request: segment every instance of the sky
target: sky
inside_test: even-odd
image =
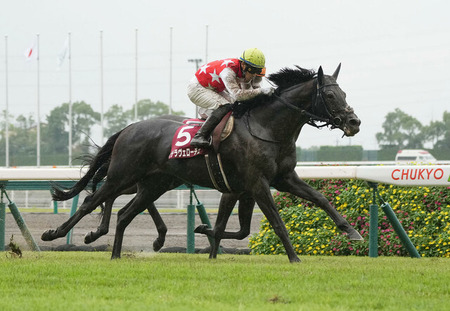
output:
[[[0,18],[0,58],[0,109],[5,111],[7,102],[9,112],[16,117],[21,114],[37,117],[38,97],[41,122],[52,109],[68,101],[70,88],[72,102],[84,100],[98,112],[107,111],[114,103],[130,109],[137,98],[163,102],[189,116],[195,116],[195,107],[186,96],[186,86],[196,70],[195,63],[187,61],[199,57],[203,62],[239,56],[245,48],[257,47],[265,53],[267,74],[295,65],[316,70],[321,66],[326,74],[332,74],[339,63],[343,63],[338,82],[347,95],[347,101],[362,121],[360,133],[351,138],[342,138],[341,131],[304,127],[296,144],[304,148],[326,145],[360,145],[367,149],[378,149],[375,134],[381,131],[386,114],[397,108],[416,118],[425,125],[434,120],[442,120],[443,111],[450,111],[450,1],[381,0],[377,1],[265,1],[234,0],[222,1],[136,1],[88,0],[66,1],[58,0],[22,1],[1,0]],[[58,69],[57,58],[70,31],[71,37],[71,83],[69,83],[69,63],[67,58]],[[24,53],[36,40],[39,33],[39,88],[38,90],[38,61],[25,61]],[[100,144],[98,125],[92,137]],[[100,52],[101,41],[103,58]]]

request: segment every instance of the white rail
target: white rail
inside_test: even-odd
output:
[[[304,179],[321,179],[325,178],[338,179],[358,179],[382,183],[406,186],[450,186],[450,165],[405,165],[365,166],[346,165],[336,166],[297,166],[296,171],[299,176]],[[81,178],[86,171],[79,168],[0,168],[0,180],[77,180]]]

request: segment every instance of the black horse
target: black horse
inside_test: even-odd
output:
[[[303,126],[308,123],[315,125],[318,121],[342,130],[346,136],[354,136],[359,130],[360,121],[345,101],[345,95],[336,82],[340,65],[332,76],[324,75],[321,66],[316,74],[298,67],[297,69],[284,69],[268,78],[279,87],[271,97],[262,95],[241,104],[238,108],[247,107],[240,118],[236,119],[234,131],[220,146],[219,151],[231,191],[222,196],[215,230],[201,229],[197,230],[215,238],[215,244],[210,253],[211,259],[216,257],[220,240],[234,235],[227,235],[224,231],[230,210],[239,198],[248,203],[238,213],[245,213],[244,222],[250,222],[252,210],[255,200],[267,218],[284,245],[288,257],[291,262],[299,261],[290,241],[286,228],[277,210],[270,192],[271,186],[281,191],[286,191],[311,201],[327,212],[339,229],[348,234],[349,239],[362,240],[360,234],[333,208],[325,197],[299,178],[295,171],[296,162],[295,143]],[[180,124],[176,121],[163,119],[151,119],[133,124],[112,136],[96,156],[99,165],[91,167],[87,173],[73,188],[66,192],[54,188],[54,199],[62,200],[80,192],[103,164],[108,163],[107,179],[101,188],[85,200],[79,209],[70,219],[55,230],[48,230],[42,234],[42,240],[51,240],[65,236],[72,227],[83,217],[102,203],[114,199],[127,189],[137,184],[137,193],[131,204],[120,214],[118,219],[112,257],[120,257],[121,248],[124,231],[133,218],[164,193],[184,183],[189,183],[213,188],[203,156],[186,159],[168,159],[172,138]],[[236,110],[238,116],[243,112]]]

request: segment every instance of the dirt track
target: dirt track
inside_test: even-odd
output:
[[[41,234],[48,229],[54,229],[66,221],[70,216],[66,213],[53,214],[47,213],[23,213],[22,216],[27,226],[38,245],[44,250],[66,249],[66,237],[49,242],[45,242],[40,239]],[[152,252],[152,245],[157,236],[156,228],[151,218],[148,214],[142,214],[137,216],[127,229],[124,236],[123,251],[137,251]],[[163,213],[162,217],[167,226],[168,230],[165,244],[163,248],[185,248],[187,237],[187,215],[183,213]],[[72,244],[78,247],[85,246],[84,241],[84,236],[88,232],[96,229],[99,223],[99,214],[90,214],[83,219],[75,226],[72,236]],[[29,249],[12,215],[8,212],[6,218],[5,243],[8,245],[11,235],[14,235],[14,241],[24,250]],[[90,245],[99,249],[108,249],[113,244],[117,214],[112,215],[109,233]],[[235,240],[223,240],[221,244],[224,248],[231,248],[244,249],[248,248],[248,238],[241,241]],[[195,234],[195,247],[201,249],[209,246],[208,239],[203,235],[199,234]],[[251,234],[258,232],[260,223],[263,216],[261,213],[254,213],[251,228]],[[227,231],[236,231],[240,228],[237,214],[233,214],[228,222]],[[208,214],[211,223],[215,224],[216,214]],[[196,214],[196,226],[201,224],[200,218]]]

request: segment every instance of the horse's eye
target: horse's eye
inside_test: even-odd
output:
[[[334,98],[334,94],[331,92],[330,92],[326,94],[327,99],[333,99]]]

